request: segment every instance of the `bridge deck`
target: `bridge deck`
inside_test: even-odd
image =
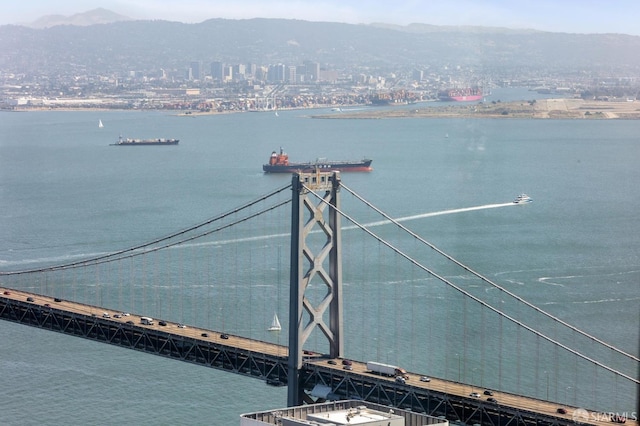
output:
[[[32,303],[44,308],[49,307],[68,312],[95,317],[121,324],[132,323],[147,329],[160,331],[200,340],[213,342],[237,347],[249,351],[262,353],[278,357],[288,357],[288,347],[228,334],[228,339],[221,338],[224,332],[186,326],[182,328],[178,327],[178,323],[165,321],[165,326],[160,325],[161,319],[154,318],[153,325],[145,325],[140,322],[144,315],[130,313],[123,315],[122,311],[99,307],[60,299],[39,295],[11,289],[0,288],[0,297],[21,301],[25,301],[29,298],[33,299]],[[104,317],[104,313],[109,315],[108,319]],[[207,333],[207,338],[201,335]]]
[[[419,390],[431,391],[456,397],[472,404],[483,404],[488,406],[505,407],[557,419],[557,424],[573,424],[577,407],[562,406],[556,403],[498,391],[492,390],[496,403],[486,402],[488,396],[484,395],[484,389],[467,384],[454,382],[431,377],[429,382],[420,381],[422,374],[410,373],[406,385],[395,383],[394,378],[381,376],[368,371],[365,362],[352,361],[352,370],[345,370],[340,360],[330,364],[327,358],[318,354],[306,354],[303,369],[322,371],[337,377],[354,378],[361,381],[378,382],[393,388],[413,388]],[[286,368],[288,353],[288,347],[228,334],[223,338],[223,332],[188,326],[181,328],[177,323],[166,321],[166,325],[160,325],[160,320],[154,319],[154,325],[145,325],[140,322],[143,315],[131,314],[124,315],[119,311],[54,298],[11,289],[0,288],[0,306],[0,310],[9,300],[29,305],[42,311],[49,309],[94,318],[99,318],[99,322],[111,322],[115,325],[131,324],[148,330],[180,337],[186,340],[225,346],[249,353],[259,353],[274,359],[280,359],[281,364]],[[586,424],[609,426],[613,424],[606,414],[593,411],[580,412],[589,416],[577,419]],[[638,420],[628,419],[625,425],[638,426]],[[469,396],[474,392],[481,394],[480,398]],[[566,410],[566,414],[558,413],[560,406]]]
[[[570,423],[574,423],[574,413],[580,407],[574,407],[505,392],[491,390],[492,396],[483,395],[487,389],[463,383],[458,383],[429,376],[430,382],[424,382],[419,379],[425,375],[408,372],[409,378],[406,382],[408,386],[436,391],[446,394],[461,397],[474,398],[484,402],[490,397],[494,398],[499,405],[525,411],[563,419]],[[584,410],[590,419],[582,423],[595,425],[610,426],[614,424],[609,418],[607,413],[601,413],[591,410]],[[380,380],[386,380],[390,383],[394,383],[394,377],[387,378],[369,371],[363,362],[352,361],[352,369],[349,373],[378,378]],[[314,360],[307,360],[306,364],[321,366],[325,368],[342,371],[343,367],[338,360],[336,365],[329,364],[327,359],[316,359]],[[638,422],[628,419],[624,425],[638,426]],[[475,392],[480,393],[480,398],[471,397],[470,394]],[[557,413],[559,408],[565,408],[566,414]]]

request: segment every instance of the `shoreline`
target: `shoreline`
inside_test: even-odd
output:
[[[311,118],[324,119],[378,119],[401,118],[491,118],[544,119],[618,119],[635,120],[640,119],[640,102],[634,101],[587,101],[580,99],[573,99],[555,98],[553,99],[541,99],[533,101],[518,101],[479,103],[463,103],[457,102],[441,106],[434,106],[411,109],[407,108],[371,111],[345,112],[334,114],[315,115]]]
[[[520,101],[471,103],[453,102],[446,105],[432,106],[422,106],[415,108],[407,108],[407,105],[399,106],[391,106],[387,109],[365,110],[368,106],[362,105],[363,110],[350,112],[348,108],[309,116],[316,119],[382,119],[405,118],[506,118],[533,119],[613,119],[636,120],[640,119],[640,101],[605,101],[559,98],[551,98],[532,101]],[[83,106],[76,108],[67,106],[58,108],[42,107],[33,107],[6,109],[1,109],[0,112],[33,112],[56,111],[64,112],[117,111],[143,112],[154,111],[170,113],[175,116],[194,118],[200,116],[245,113],[274,113],[278,110],[212,111],[187,111],[156,109],[125,109]],[[281,111],[294,110],[309,110],[331,108],[336,108],[335,105],[281,109]]]

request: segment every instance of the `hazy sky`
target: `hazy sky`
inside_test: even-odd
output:
[[[10,2],[11,6],[3,7],[0,16],[0,25],[31,22],[42,16],[51,14],[70,15],[101,7],[135,19],[156,19],[196,23],[212,18],[245,19],[257,17],[296,19],[315,21],[343,22],[351,24],[380,22],[404,25],[411,23],[424,23],[438,25],[470,25],[506,27],[516,29],[529,28],[547,31],[578,33],[619,33],[640,35],[640,0],[60,0],[0,0],[0,4]]]

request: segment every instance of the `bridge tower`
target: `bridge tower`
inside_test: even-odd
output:
[[[302,348],[314,329],[319,329],[329,343],[329,355],[333,358],[343,357],[343,341],[341,235],[340,216],[337,210],[340,206],[339,192],[341,179],[339,172],[323,172],[317,171],[313,173],[294,173],[292,179],[291,257],[290,280],[288,386],[288,406],[300,405],[305,397],[301,388],[299,373],[302,366]],[[321,301],[314,305],[304,294],[312,279],[315,283],[322,282],[326,287],[326,293]],[[311,242],[323,242],[316,252]],[[328,310],[328,325],[325,321],[325,314]],[[318,238],[318,229],[322,234],[322,238]],[[324,191],[324,196],[315,195]],[[310,238],[312,231],[314,236]]]

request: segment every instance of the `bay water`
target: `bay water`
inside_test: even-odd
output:
[[[328,109],[179,117],[171,113],[138,111],[8,112],[0,114],[0,264],[2,271],[22,270],[130,247],[192,225],[289,183],[290,175],[264,175],[261,168],[272,151],[283,147],[293,160],[373,158],[373,172],[342,175],[343,183],[394,217],[421,216],[410,224],[416,232],[467,265],[569,323],[621,349],[638,356],[640,317],[640,122],[611,120],[405,119],[352,120],[312,119],[311,114],[336,114]],[[1,424],[194,424],[235,425],[240,413],[286,406],[286,389],[269,387],[260,381],[3,321],[0,325]],[[418,346],[428,340],[423,353],[432,375],[500,386],[488,373],[469,367],[472,350],[464,350],[437,330],[449,327],[427,312],[438,312],[425,296],[393,290],[391,309],[426,313],[430,331],[396,321],[391,332],[402,337],[399,344]],[[627,392],[609,401],[582,395],[576,385],[550,384],[548,371],[537,371],[536,396],[576,405],[599,405],[602,410],[631,411],[638,394]],[[359,308],[345,306],[345,319],[359,325],[361,333],[346,341],[347,356],[360,360],[375,359],[425,368],[419,361],[403,360],[401,354],[380,356],[380,343],[392,338],[375,336],[374,318],[359,319]],[[111,147],[121,133],[125,137],[181,139],[175,147]],[[509,202],[524,191],[534,199],[531,205],[428,216],[432,213]],[[494,91],[493,99],[531,99],[538,95],[515,89]],[[370,305],[382,290],[374,289],[366,300],[355,299]],[[518,361],[517,369],[535,368]],[[593,383],[587,393],[596,393]]]

